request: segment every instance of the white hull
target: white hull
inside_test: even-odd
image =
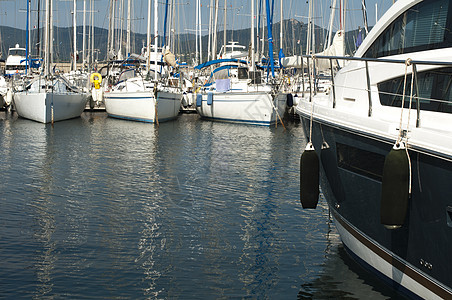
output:
[[[47,92],[33,93],[22,92],[14,94],[14,106],[18,115],[21,117],[43,123],[48,123],[52,122],[52,113],[53,115],[53,122],[79,117],[83,111],[85,107],[87,99],[87,95],[78,93],[51,93]]]
[[[157,108],[153,92],[146,91],[144,92],[105,92],[104,97],[106,112],[112,117],[137,121],[155,123],[156,119],[160,122],[168,121],[177,117],[179,113],[182,96],[182,94],[173,92],[159,91],[158,93]]]
[[[278,115],[282,118],[285,110],[287,94],[280,94],[273,100],[270,92],[256,92],[250,91],[249,93],[243,92],[212,93],[212,103],[208,105],[208,93],[202,93],[202,101],[200,106],[198,101],[197,106],[197,110],[201,117],[221,121],[239,123],[244,123],[256,125],[264,125],[269,126],[279,120]]]
[[[333,218],[337,229],[345,246],[357,257],[359,261],[364,262],[367,266],[375,270],[415,295],[427,299],[444,299],[433,291],[442,291],[447,290],[443,285],[427,275],[418,271],[415,267],[409,265],[392,252],[389,252],[383,247],[369,237],[364,234],[351,224],[334,213]]]

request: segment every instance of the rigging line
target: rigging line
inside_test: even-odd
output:
[[[310,128],[309,139],[309,143],[312,143],[312,135],[313,117],[313,110],[314,106],[313,104],[314,100],[312,96],[313,86],[314,88],[313,81],[313,76],[314,63],[313,65],[309,71],[310,92],[311,111],[310,120]],[[311,53],[311,58],[313,61],[314,57]],[[310,62],[308,59],[308,64],[310,64]]]
[[[401,111],[399,125],[399,132],[397,140],[397,144],[401,142],[402,138],[402,129],[403,115],[405,98],[406,88],[407,77],[408,67],[411,63],[411,59],[408,58],[405,62],[405,70],[404,79],[403,92],[401,104]]]
[[[405,143],[406,147],[405,148],[406,154],[408,158],[409,168],[409,174],[410,178],[409,183],[409,194],[411,194],[412,188],[412,169],[411,160],[408,151],[408,134],[410,122],[410,116],[412,105],[413,94],[414,84],[414,77],[415,75],[413,71],[414,67],[411,63],[411,59],[407,59],[412,67],[411,86],[410,95],[410,99],[408,112],[407,129],[407,133],[405,137]]]

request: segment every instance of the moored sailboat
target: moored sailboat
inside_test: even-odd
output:
[[[148,41],[145,68],[141,67],[126,70],[121,73],[115,85],[109,90],[104,92],[104,99],[106,111],[111,117],[144,122],[157,123],[173,119],[178,116],[183,95],[177,79],[172,81],[168,74],[167,69],[168,67],[159,62],[165,61],[169,65],[175,66],[174,58],[167,48],[164,54],[163,51],[158,51],[158,33],[157,29],[158,23],[158,3],[154,0],[154,25],[155,31],[154,44],[154,48],[151,55],[149,23],[148,26]],[[151,0],[148,3],[148,22],[150,22],[150,14]]]
[[[53,40],[51,26],[53,26],[52,19],[52,0],[46,0],[46,16],[45,45],[44,74],[35,77],[18,91],[14,93],[13,101],[17,114],[21,117],[43,123],[51,123],[58,121],[79,117],[84,110],[87,99],[87,94],[82,92],[76,87],[72,85],[63,77],[57,74],[53,74],[50,67],[52,58],[51,55],[51,47],[53,47]]]
[[[244,55],[243,49],[237,45],[228,45],[223,48],[222,59],[209,61],[194,68],[207,71],[209,66],[216,66],[214,70],[209,74],[207,80],[203,82],[196,96],[197,111],[203,118],[218,121],[268,126],[282,121],[282,117],[285,111],[287,95],[283,90],[283,85],[274,76],[271,25],[268,31],[269,36],[271,73],[266,76],[263,69],[256,66],[254,55],[254,0],[251,6],[251,45],[248,57],[248,61],[240,60]],[[269,15],[270,6],[267,0],[267,14]]]

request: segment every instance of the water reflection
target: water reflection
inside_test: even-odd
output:
[[[0,185],[0,260],[0,298],[158,298],[271,298],[322,297],[347,295],[353,297],[363,296],[340,279],[358,276],[347,266],[338,280],[336,267],[344,259],[338,250],[339,240],[329,222],[326,203],[322,198],[317,210],[303,211],[299,202],[299,158],[305,142],[301,129],[292,124],[288,129],[248,126],[200,121],[197,115],[182,115],[175,121],[156,125],[108,118],[105,113],[84,113],[81,118],[46,125],[22,119],[0,118],[0,163],[4,184]],[[360,282],[369,291],[368,281],[359,276],[349,282]]]
[[[328,217],[326,237],[326,247],[324,253],[324,259],[321,265],[321,269],[304,280],[296,299],[397,299],[406,299],[366,270],[350,257],[340,240],[340,237],[331,218]],[[326,205],[326,201],[323,199],[319,204]]]

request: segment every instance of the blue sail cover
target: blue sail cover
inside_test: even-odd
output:
[[[199,69],[200,70],[206,67],[208,67],[215,64],[229,62],[236,62],[245,64],[247,63],[246,61],[232,58],[228,59],[220,59],[208,61],[204,63],[200,64],[197,66],[195,66],[195,69]]]
[[[283,54],[283,50],[284,49],[280,48],[279,55],[279,65],[282,69],[283,66],[281,60],[281,59],[285,57],[284,52]]]
[[[165,47],[166,43],[166,34],[167,24],[167,20],[168,10],[169,0],[166,0],[165,8],[164,25],[164,31],[162,45],[162,50]]]
[[[270,64],[272,77],[274,77],[274,64],[273,47],[272,28],[272,20],[273,14],[274,0],[272,0],[272,8],[270,11],[270,0],[266,0],[266,8],[268,33],[269,53]]]
[[[355,48],[360,48],[358,47],[362,44],[363,40],[361,28],[360,28],[358,32],[358,34],[355,46],[357,47]]]

